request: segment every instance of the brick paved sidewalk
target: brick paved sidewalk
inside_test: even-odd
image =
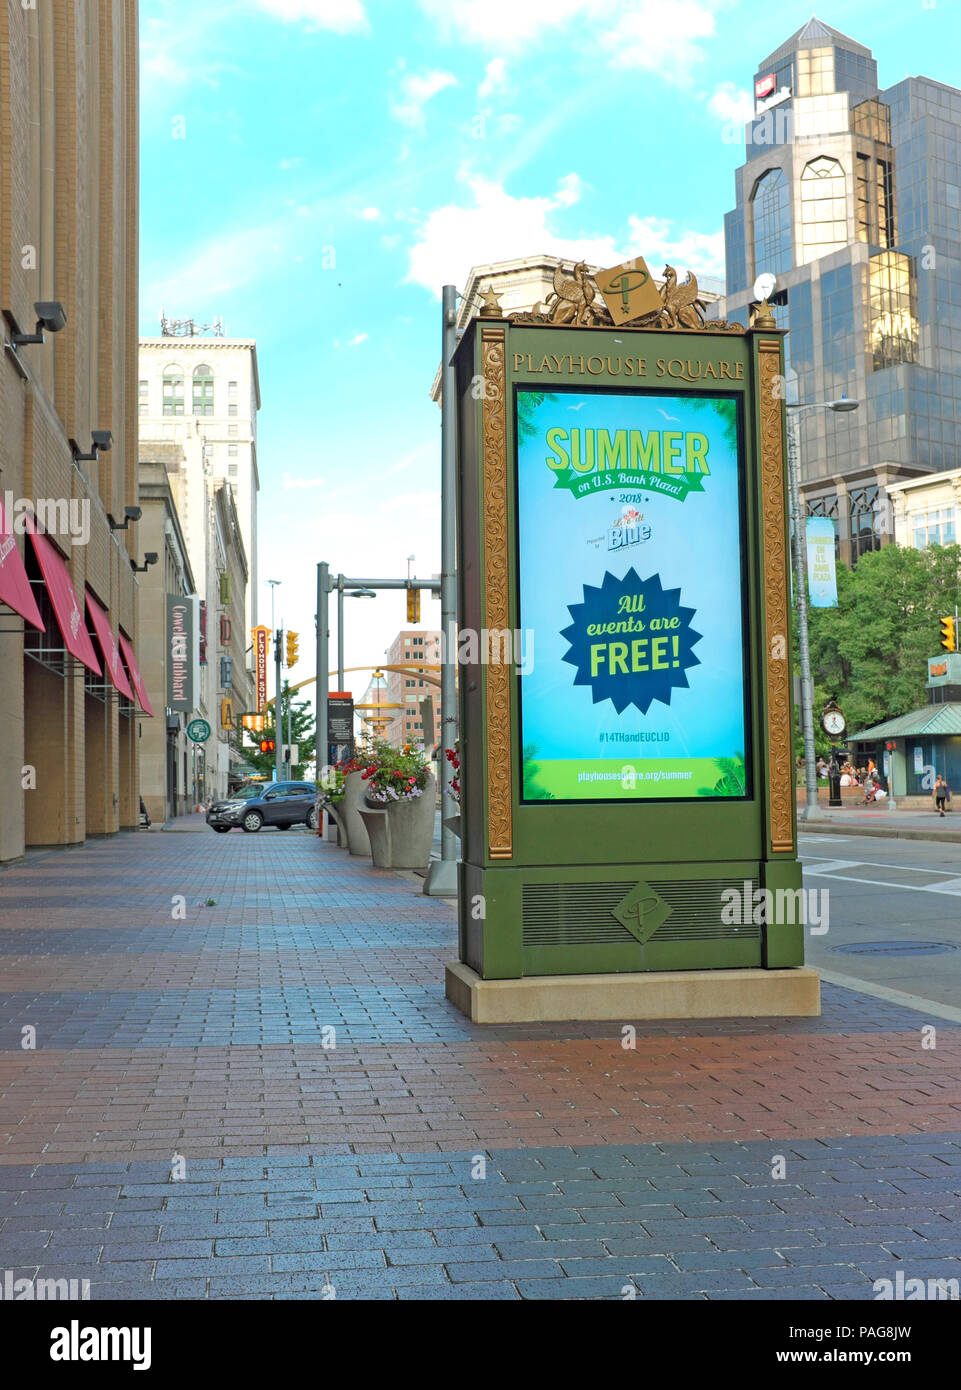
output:
[[[0,876],[0,1266],[22,1276],[90,1278],[92,1298],[311,1298],[335,1288],[338,1298],[622,1298],[854,1299],[872,1297],[871,1281],[884,1276],[961,1278],[961,1027],[850,992],[825,986],[822,1019],[639,1024],[635,1049],[623,1049],[620,1024],[471,1025],[443,999],[443,963],[456,953],[453,908],[307,834],[134,834],[35,859]]]

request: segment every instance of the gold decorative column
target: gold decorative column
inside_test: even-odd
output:
[[[761,521],[766,648],[765,652],[768,734],[768,831],[772,853],[794,853],[795,799],[789,655],[790,643],[789,592],[782,406],[781,341],[776,339],[763,339],[758,343],[759,371]]]
[[[485,323],[482,329],[483,401],[483,491],[485,624],[490,631],[509,629],[508,507],[508,483],[505,378],[505,326]],[[486,723],[489,855],[496,859],[510,859],[513,853],[511,796],[512,772],[511,666],[503,661],[489,661],[482,665],[486,688]]]

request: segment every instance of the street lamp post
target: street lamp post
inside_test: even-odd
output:
[[[283,780],[282,769],[283,719],[281,700],[281,650],[280,641],[275,624],[275,591],[282,581],[270,580],[266,582],[271,586],[271,608],[272,620],[271,625],[272,635],[275,646],[275,779],[278,783]]]
[[[794,584],[797,606],[801,679],[801,721],[804,752],[806,798],[803,819],[809,821],[819,818],[813,711],[813,685],[809,637],[807,575],[800,502],[798,426],[796,414],[788,417],[788,467],[793,537]],[[786,403],[786,410],[796,412],[815,409],[825,409],[842,413],[858,409],[860,402],[843,397],[830,402]]]

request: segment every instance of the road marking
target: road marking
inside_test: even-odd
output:
[[[951,878],[940,884],[918,884],[900,883],[841,873],[834,871],[836,863],[844,861],[823,861],[827,868],[811,868],[806,863],[802,866],[805,873],[811,876],[826,876],[833,879],[847,881],[868,886],[880,886],[907,891],[920,891],[952,896],[961,896],[961,879]],[[844,866],[875,868],[880,866],[869,864],[860,865],[855,863]],[[935,870],[913,870],[917,872],[944,872]],[[903,866],[897,866],[900,872]]]
[[[840,974],[815,966],[822,980],[830,984],[864,994],[930,1015],[961,1023],[961,1008],[956,1007],[934,1001],[921,996],[897,990],[858,978]]]
[[[813,856],[811,862],[818,864],[818,868],[807,869],[808,860],[803,861],[803,866],[810,874],[827,874],[842,869],[857,867],[861,866],[860,861],[849,861],[838,859],[821,860]]]

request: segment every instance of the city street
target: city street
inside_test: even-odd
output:
[[[829,931],[806,936],[806,959],[830,978],[839,978],[912,995],[924,1006],[942,1006],[961,1023],[961,846],[955,844],[801,832],[798,845],[805,869],[805,887],[829,891]]]
[[[378,870],[305,832],[212,835],[196,816],[175,833],[128,834],[65,851],[35,853],[0,876],[0,1086],[0,1263],[17,1277],[89,1278],[91,1298],[867,1299],[879,1277],[961,1277],[954,1223],[961,1212],[961,1030],[943,1007],[958,1005],[957,951],[935,956],[846,956],[836,946],[864,940],[957,942],[958,888],[942,890],[958,864],[954,847],[804,835],[808,887],[831,885],[829,933],[807,940],[813,964],[937,1001],[925,1010],[825,983],[823,1018],[640,1024],[631,1050],[619,1024],[471,1025],[443,999],[443,964],[457,952],[454,905],[423,896],[414,877]]]

